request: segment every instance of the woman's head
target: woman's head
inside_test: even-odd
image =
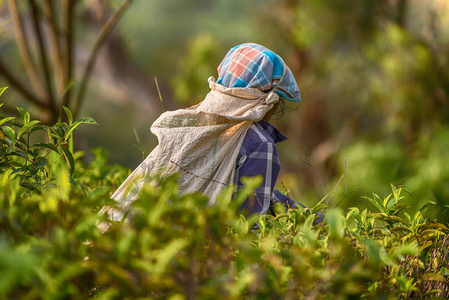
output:
[[[281,97],[287,100],[294,101],[301,101],[299,88],[291,71],[279,55],[267,48],[258,44],[252,43],[246,43],[237,46],[230,49],[217,69],[219,76],[216,82],[230,88],[238,87],[247,88],[256,88],[265,92],[274,91]]]

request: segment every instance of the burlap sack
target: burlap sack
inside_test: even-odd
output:
[[[266,93],[254,88],[227,88],[217,83],[212,76],[208,79],[211,90],[200,104],[190,108],[165,112],[151,125],[151,132],[157,136],[159,144],[137,168],[131,174],[111,197],[118,202],[121,211],[109,209],[109,218],[113,220],[121,220],[139,193],[145,183],[151,182],[155,174],[164,176],[180,172],[179,181],[179,190],[181,194],[193,192],[200,192],[210,197],[210,205],[215,203],[218,194],[228,185],[232,185],[233,181],[236,159],[247,131],[253,122],[260,121],[279,99],[278,95],[273,91]]]

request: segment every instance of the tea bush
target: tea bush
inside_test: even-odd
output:
[[[131,221],[113,222],[106,232],[101,233],[97,224],[108,221],[99,211],[105,205],[114,206],[109,196],[130,173],[125,167],[107,165],[106,153],[99,149],[94,150],[95,158],[89,165],[81,162],[82,152],[73,152],[69,143],[75,129],[82,124],[96,124],[89,118],[73,121],[69,110],[65,110],[69,123],[60,122],[52,127],[39,125],[39,121],[31,121],[28,113],[19,108],[20,118],[1,117],[0,180],[0,299],[52,299],[75,298],[121,299],[145,298],[164,299],[302,299],[390,298],[409,299],[444,299],[449,297],[448,238],[449,229],[443,224],[427,220],[422,213],[431,201],[413,215],[406,213],[408,206],[402,189],[392,186],[392,193],[383,199],[375,194],[368,199],[378,211],[372,212],[354,207],[347,212],[327,208],[324,199],[311,209],[292,209],[287,212],[281,207],[276,207],[276,215],[245,217],[237,212],[240,204],[260,183],[260,178],[248,178],[244,189],[232,200],[232,189],[224,190],[216,206],[209,207],[207,197],[199,194],[179,195],[175,176],[161,180],[157,186],[146,186],[138,200],[133,204],[134,216]],[[46,133],[47,142],[30,143],[35,132]],[[315,213],[325,210],[325,221],[314,225]],[[260,228],[252,230],[255,221]]]

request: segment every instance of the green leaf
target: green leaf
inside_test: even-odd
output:
[[[172,258],[183,248],[187,245],[186,241],[180,238],[179,238],[169,242],[162,251],[160,251],[158,256],[157,257],[157,262],[154,267],[154,273],[158,275],[160,275],[164,274],[166,268]]]
[[[69,126],[66,132],[65,136],[65,140],[67,140],[75,129],[81,124],[91,124],[98,125],[98,123],[91,118],[86,117],[79,120],[78,120]]]
[[[421,278],[421,280],[426,281],[435,281],[446,282],[446,278],[442,275],[437,273],[425,273]]]
[[[401,232],[399,231],[413,232],[410,228],[403,226],[397,226],[390,229],[391,232]]]
[[[430,238],[434,236],[445,235],[442,231],[434,229],[427,229],[421,232],[420,231],[419,237],[422,238]]]
[[[19,112],[24,123],[25,124],[29,123],[30,119],[30,114],[26,111],[23,109],[19,107],[17,107],[17,109]]]
[[[446,231],[449,231],[449,228],[444,225],[440,223],[435,222],[433,223],[427,224],[420,226],[419,230],[434,229],[442,229]]]
[[[55,140],[59,142],[61,139],[61,137],[55,134],[51,133],[50,132],[50,136],[54,138]]]
[[[328,225],[329,235],[334,238],[342,238],[344,234],[344,228],[345,219],[344,217],[339,209],[332,209],[328,211],[326,219],[327,219],[328,223]]]
[[[12,144],[9,140],[1,139],[0,137],[0,143],[2,143],[8,146],[11,146]]]
[[[393,200],[392,201],[394,204],[394,199],[391,199],[391,200],[390,199],[391,198],[392,194],[390,194],[384,199],[383,204],[383,206],[386,207],[388,205],[389,201]]]
[[[379,250],[376,244],[373,240],[369,239],[367,239],[362,242],[364,243],[366,248],[365,247],[368,257],[368,259],[373,263],[376,268],[380,266],[380,259]]]
[[[385,219],[391,222],[397,223],[401,223],[407,226],[409,226],[408,222],[401,218],[397,216],[389,216]]]
[[[431,205],[436,205],[439,203],[432,201],[428,201],[422,205],[421,208],[418,209],[419,212],[423,211],[425,209]]]
[[[433,245],[435,243],[431,240],[427,242],[419,247],[419,250],[422,251],[428,247]]]
[[[44,143],[40,142],[42,143],[38,143],[33,146],[38,146],[47,148],[54,151],[58,153],[58,150],[56,146],[50,143]]]
[[[54,133],[60,138],[64,137],[64,131],[61,125],[60,124],[56,124],[58,125],[53,126],[50,128],[53,132]]]
[[[37,120],[35,120],[25,124],[19,131],[17,135],[17,139],[21,139],[20,138],[25,132],[27,130],[33,126],[41,122]]]
[[[13,155],[21,157],[27,160],[29,160],[29,159],[26,153],[22,151],[15,151],[11,153],[8,155]]]
[[[400,246],[396,247],[393,248],[390,254],[390,257],[399,259],[404,260],[406,255],[417,255],[419,251],[418,245],[416,244],[401,244]]]
[[[39,187],[39,185],[35,183],[23,182],[21,182],[20,185],[21,186],[30,190],[36,193],[37,194],[41,194],[41,191],[36,187]]]
[[[101,186],[97,188],[87,195],[89,200],[97,199],[102,197],[106,197],[109,192],[110,192],[110,188],[106,186]]]
[[[76,121],[76,123],[87,124],[98,125],[98,123],[93,119],[89,117],[84,117]]]
[[[382,246],[379,251],[379,257],[384,265],[389,266],[393,266],[395,265],[394,261],[390,258],[386,251],[385,247]]]
[[[69,167],[70,171],[70,175],[71,177],[73,173],[75,168],[75,164],[73,156],[71,152],[66,148],[58,146],[59,150],[60,148],[60,153],[63,154]]]
[[[7,85],[6,87],[0,88],[0,97],[8,87]],[[0,105],[0,106],[1,107],[3,104]]]
[[[75,129],[81,124],[80,122],[76,122],[72,124],[71,124],[68,129],[65,135],[65,140],[67,140]]]
[[[1,125],[14,119],[16,118],[14,117],[7,117],[0,120],[0,125]]]
[[[385,213],[385,212],[380,203],[381,203],[380,197],[377,195],[373,193],[373,198],[363,196],[362,198],[366,199],[367,200],[377,208],[380,212]]]
[[[40,159],[36,161],[36,162],[32,164],[35,167],[39,167],[37,168],[41,167],[46,166],[48,161],[47,160],[46,158],[40,158]]]
[[[393,206],[391,213],[393,215],[397,215],[399,212],[409,208],[413,206],[410,205],[405,203],[397,203],[397,204]]]
[[[36,131],[41,130],[47,131],[50,128],[46,125],[40,125],[38,126],[33,126],[35,127],[31,128],[30,133],[32,133]]]
[[[7,126],[3,126],[2,129],[4,133],[8,136],[10,140],[14,143],[16,142],[16,138],[14,130],[11,127]]]
[[[330,193],[326,194],[313,208],[312,211],[315,212],[316,212],[322,209],[323,208],[322,205],[327,198],[329,197]]]
[[[67,115],[69,122],[69,124],[70,126],[73,122],[73,116],[71,112],[68,107],[63,106],[63,108],[65,111]]]

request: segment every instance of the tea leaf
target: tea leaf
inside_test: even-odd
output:
[[[384,209],[383,208],[380,203],[382,202],[379,196],[373,193],[373,198],[363,196],[362,198],[366,199],[367,200],[377,208],[380,212],[385,213]]]
[[[428,207],[432,205],[436,205],[439,204],[433,201],[428,201],[422,205],[418,210],[420,212],[427,208]]]
[[[8,155],[13,155],[21,157],[27,160],[28,161],[29,161],[29,157],[28,156],[25,152],[21,151],[16,151],[12,152]]]
[[[16,118],[14,117],[7,117],[0,120],[0,125],[1,125],[10,121]]]
[[[8,137],[11,141],[13,143],[17,142],[16,141],[16,136],[14,131],[11,127],[7,126],[3,126],[2,129],[3,131]]]
[[[326,217],[328,224],[329,235],[335,239],[342,238],[344,234],[344,222],[345,220],[339,209],[331,209],[333,210],[329,210]]]
[[[446,282],[446,278],[442,275],[437,273],[425,273],[421,278],[422,281],[433,281]]]
[[[49,143],[45,143],[41,142],[34,145],[37,146],[47,148],[53,151],[58,152],[58,148],[53,144]]]
[[[75,123],[86,124],[99,125],[95,120],[89,117],[84,117],[80,119],[75,122]]]
[[[63,106],[63,108],[67,116],[69,121],[69,125],[71,125],[73,122],[73,116],[71,112],[68,107]]]
[[[70,170],[70,176],[72,176],[75,169],[75,163],[71,152],[66,148],[59,146],[58,147],[59,151],[65,158]]]
[[[24,125],[28,124],[30,121],[30,114],[28,112],[23,109],[19,107],[17,107],[17,108],[22,119],[24,123]]]
[[[8,87],[7,85],[6,87],[0,88],[0,96],[5,92]],[[0,108],[3,104],[3,102],[0,106]]]
[[[33,126],[41,122],[39,121],[36,120],[32,121],[28,123],[27,123],[19,130],[17,135],[17,139],[21,139],[20,138],[25,132],[25,131],[29,129]]]

